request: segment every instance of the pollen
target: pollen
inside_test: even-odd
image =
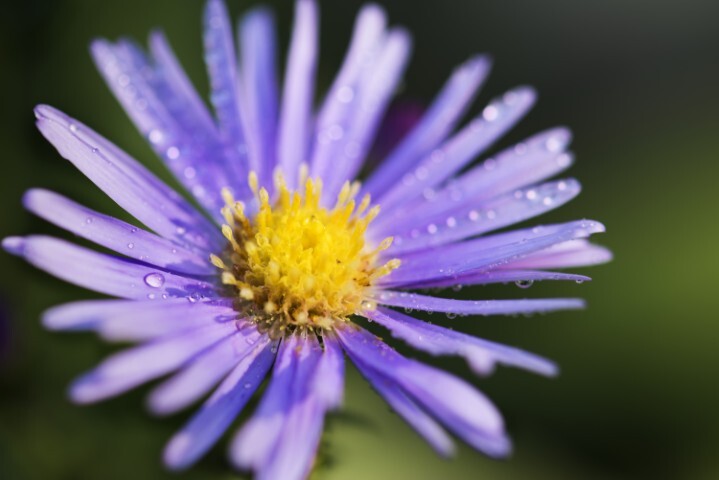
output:
[[[222,191],[225,206],[222,211],[226,223],[221,228],[229,247],[220,255],[211,255],[211,261],[221,272],[221,281],[234,291],[240,311],[275,338],[296,329],[315,330],[330,329],[339,322],[344,322],[364,307],[362,303],[377,280],[400,266],[399,260],[379,261],[380,253],[392,244],[390,236],[376,245],[369,245],[366,238],[367,227],[379,212],[379,206],[370,206],[370,198],[366,195],[358,204],[355,199],[359,190],[359,183],[345,183],[331,209],[321,205],[322,180],[307,178],[303,180],[303,189],[289,191],[280,173],[275,174],[275,198],[271,199],[266,189],[259,187],[256,174],[251,173],[248,182],[256,199],[253,215],[244,203],[235,201],[228,189]]]

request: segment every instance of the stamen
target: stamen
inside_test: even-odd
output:
[[[379,213],[379,206],[370,207],[370,196],[365,194],[358,207],[355,199],[360,189],[358,182],[344,184],[332,209],[321,207],[322,181],[308,178],[306,164],[299,172],[301,191],[289,191],[282,172],[276,169],[273,176],[276,193],[275,201],[271,203],[269,192],[258,184],[257,175],[252,171],[248,176],[248,183],[258,202],[259,209],[251,219],[246,217],[243,204],[235,201],[230,190],[223,188],[222,195],[226,204],[222,212],[227,223],[222,226],[222,233],[228,241],[228,250],[222,255],[211,255],[210,260],[222,273],[222,282],[236,290],[243,313],[254,319],[259,328],[275,336],[299,329],[307,331],[327,329],[368,307],[365,303],[375,281],[400,266],[399,260],[394,259],[378,265],[377,260],[381,253],[390,247],[393,238],[389,237],[374,246],[366,245],[365,236],[368,225]]]

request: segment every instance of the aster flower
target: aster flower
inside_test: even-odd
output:
[[[184,469],[198,460],[229,427],[271,370],[270,377],[257,409],[230,440],[229,457],[238,468],[254,470],[259,478],[303,478],[311,470],[326,413],[341,406],[345,353],[386,402],[442,455],[451,455],[454,447],[448,432],[490,456],[503,457],[511,451],[501,415],[493,404],[466,381],[402,355],[357,323],[362,316],[417,349],[435,355],[460,355],[478,375],[488,375],[498,363],[552,376],[557,366],[544,358],[405,315],[396,308],[460,315],[524,314],[583,307],[578,299],[464,300],[428,296],[416,290],[511,282],[525,286],[539,280],[588,281],[587,277],[550,270],[605,262],[610,253],[585,239],[604,227],[588,220],[495,232],[560,206],[580,193],[576,180],[545,181],[572,165],[567,129],[548,129],[471,167],[472,161],[486,151],[530,109],[536,96],[530,87],[515,88],[494,100],[474,119],[455,131],[491,67],[488,57],[473,57],[454,72],[424,115],[362,184],[355,181],[409,57],[411,38],[402,28],[388,28],[385,13],[374,4],[359,12],[346,58],[317,111],[313,111],[318,42],[318,11],[314,0],[298,0],[284,82],[279,95],[273,15],[262,7],[251,11],[240,21],[237,53],[224,2],[209,0],[204,14],[205,58],[209,72],[213,115],[191,85],[162,33],[151,34],[149,53],[127,40],[93,42],[92,56],[122,106],[199,208],[92,129],[49,106],[36,107],[37,127],[58,151],[136,220],[136,226],[89,209],[55,193],[37,189],[27,192],[23,203],[32,213],[116,254],[100,253],[47,235],[5,238],[3,248],[61,279],[119,299],[82,301],[55,307],[44,315],[45,326],[58,330],[93,330],[106,340],[139,342],[138,346],[116,353],[71,385],[70,397],[81,404],[107,399],[153,379],[170,374],[148,397],[150,411],[170,415],[208,395],[193,418],[170,441],[163,456],[169,468]]]

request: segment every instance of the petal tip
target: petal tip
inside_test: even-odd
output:
[[[23,237],[15,236],[10,236],[12,237],[7,237],[2,240],[2,248],[9,253],[14,255],[21,256],[23,255],[26,243],[26,241]]]

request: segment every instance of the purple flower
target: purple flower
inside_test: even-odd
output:
[[[249,11],[240,22],[238,53],[223,1],[209,0],[205,12],[205,59],[209,70],[213,115],[198,96],[161,33],[152,34],[148,53],[127,40],[93,42],[92,55],[109,85],[143,135],[199,205],[201,211],[109,141],[76,120],[48,106],[36,107],[37,127],[59,152],[138,221],[136,226],[91,210],[55,193],[37,189],[27,192],[23,204],[34,214],[117,254],[99,253],[56,238],[35,236],[5,238],[3,248],[61,279],[119,299],[82,301],[55,307],[44,314],[44,324],[56,330],[91,330],[108,340],[140,343],[112,356],[71,385],[71,399],[84,404],[112,397],[153,379],[172,374],[151,392],[147,405],[156,414],[171,414],[210,394],[187,425],[169,441],[163,458],[170,468],[183,469],[194,463],[220,438],[272,369],[266,390],[255,412],[230,441],[230,458],[238,468],[254,470],[259,478],[303,479],[311,470],[326,413],[341,406],[345,353],[383,398],[443,456],[454,450],[448,431],[489,456],[504,457],[511,449],[501,416],[493,404],[464,380],[401,355],[352,320],[364,316],[413,347],[434,355],[461,355],[478,375],[490,374],[497,363],[552,376],[558,371],[553,363],[535,355],[412,318],[392,308],[442,312],[452,315],[522,314],[583,307],[579,299],[459,300],[410,293],[417,289],[514,282],[524,286],[540,280],[585,281],[588,277],[549,270],[608,261],[610,252],[586,240],[604,227],[590,220],[495,232],[560,206],[579,194],[579,184],[573,179],[546,181],[571,165],[570,134],[564,127],[543,131],[475,166],[470,166],[531,108],[536,94],[527,86],[514,89],[495,99],[464,127],[458,123],[491,68],[487,57],[473,57],[454,72],[424,115],[362,184],[354,182],[410,55],[410,36],[401,28],[387,28],[385,12],[375,5],[365,6],[358,15],[348,53],[332,86],[314,111],[318,15],[315,0],[298,0],[281,96],[275,66],[275,34],[272,14],[262,8]]]

